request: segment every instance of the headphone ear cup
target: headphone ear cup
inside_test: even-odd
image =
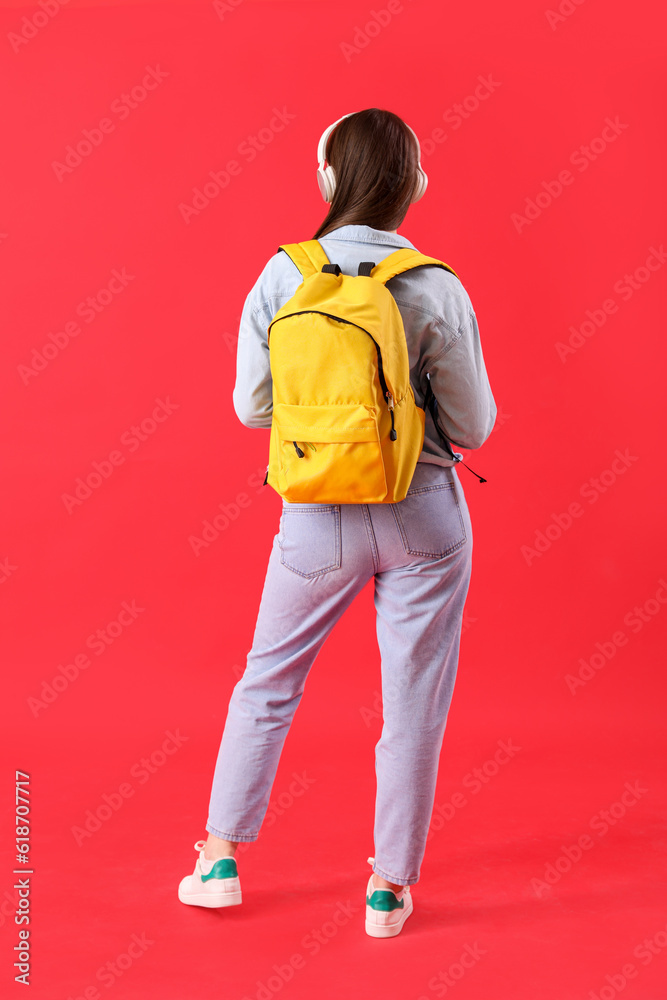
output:
[[[318,168],[317,175],[319,189],[324,201],[329,203],[332,201],[335,190],[336,183],[334,171],[332,165],[328,165],[322,169]]]
[[[428,182],[427,176],[420,165],[418,169],[418,179],[416,189],[411,201],[412,204],[420,200],[423,196],[426,190]]]

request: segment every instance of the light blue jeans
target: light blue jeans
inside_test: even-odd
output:
[[[375,749],[376,793],[373,871],[394,884],[409,885],[418,881],[432,813],[440,753],[457,670],[463,612],[471,574],[472,532],[467,503],[455,468],[418,462],[405,500],[391,504],[306,504],[283,501],[279,529],[273,540],[252,646],[244,673],[233,689],[214,773],[206,830],[217,837],[237,842],[256,840],[266,812],[284,741],[303,693],[306,679],[320,648],[344,611],[373,575],[377,636],[381,658],[383,729]]]

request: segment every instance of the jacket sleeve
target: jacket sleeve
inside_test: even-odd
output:
[[[257,283],[246,298],[241,316],[237,346],[237,357],[236,380],[233,392],[233,403],[235,411],[241,423],[250,428],[270,428],[272,422],[273,400],[273,392],[267,331],[271,318],[268,311],[268,303],[259,303],[256,295]]]
[[[438,405],[439,423],[451,443],[465,449],[477,449],[487,440],[495,424],[497,409],[488,378],[482,350],[476,317],[469,300],[457,331],[436,319],[429,349],[426,353],[422,369],[423,384],[426,390],[426,372],[430,373],[431,387]]]

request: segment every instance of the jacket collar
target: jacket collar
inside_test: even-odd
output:
[[[366,225],[349,224],[337,228],[321,237],[322,240],[338,240],[348,242],[358,242],[416,249],[411,241],[405,237],[396,233],[375,229]]]

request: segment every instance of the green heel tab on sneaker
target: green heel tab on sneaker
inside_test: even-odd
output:
[[[370,905],[375,911],[392,911],[399,908],[404,908],[404,899],[398,900],[394,892],[390,890],[382,889],[375,889],[370,897],[367,894],[366,901],[367,905]]]
[[[211,879],[215,878],[220,879],[238,877],[238,868],[234,857],[226,857],[217,860],[213,865],[210,872],[206,874],[202,872],[200,877],[202,882],[206,882]]]

